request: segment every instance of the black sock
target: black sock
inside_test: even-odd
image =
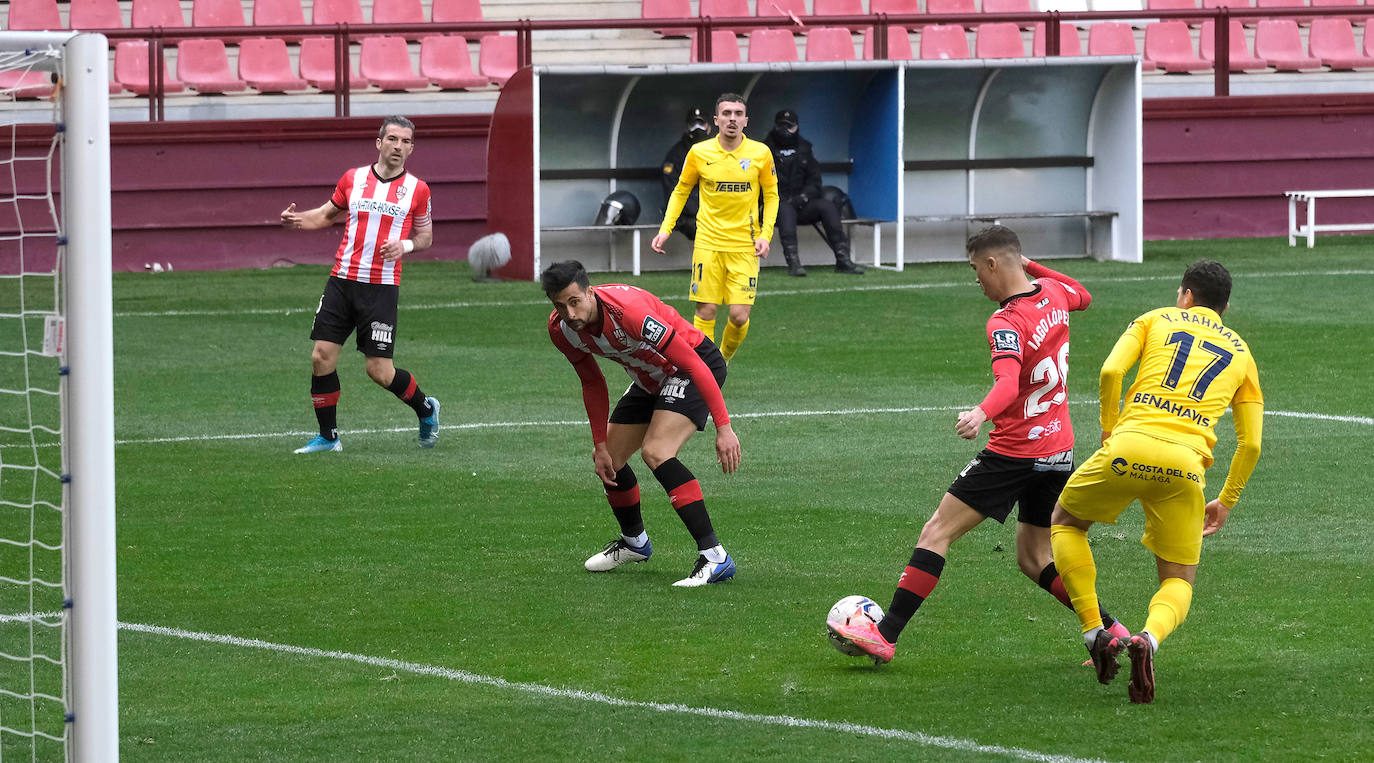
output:
[[[605,487],[605,492],[610,506],[624,536],[634,538],[644,531],[641,509],[639,489],[636,476],[628,464],[615,473],[616,487]]]
[[[1050,562],[1039,574],[1037,582],[1040,587],[1053,595],[1070,610],[1074,609],[1072,602],[1064,586],[1054,563]],[[1110,628],[1117,622],[1105,609],[1099,606],[1099,612],[1104,628]]]
[[[917,547],[899,581],[891,603],[879,625],[879,631],[888,642],[895,643],[910,619],[928,596],[938,582],[945,563],[944,557],[932,551]]]
[[[386,388],[398,398],[409,405],[416,412],[418,417],[425,418],[433,414],[433,410],[424,394],[420,389],[414,376],[402,369],[396,368],[392,383]]]
[[[312,375],[311,386],[311,396],[321,436],[330,440],[338,440],[337,423],[337,403],[341,388],[337,372],[330,372],[329,374],[318,376]]]
[[[686,527],[696,541],[699,550],[707,550],[719,544],[706,509],[699,483],[691,472],[675,457],[662,462],[659,467],[653,470],[654,475],[668,494],[671,502]]]

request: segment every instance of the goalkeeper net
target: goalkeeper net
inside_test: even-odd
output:
[[[0,334],[0,760],[114,760],[118,756],[114,589],[113,458],[107,61],[108,44],[103,36],[67,33],[0,33],[0,100],[21,101],[0,109]]]

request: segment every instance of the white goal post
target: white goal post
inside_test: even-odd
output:
[[[65,339],[41,354],[57,354],[61,414],[62,613],[28,612],[30,622],[45,620],[65,621],[65,725],[61,738],[68,761],[113,761],[118,759],[118,725],[112,295],[108,79],[110,46],[100,34],[0,32],[0,71],[35,73],[49,73],[61,183],[55,193],[48,189],[48,200],[60,196],[60,218],[46,240],[26,237],[24,220],[19,218],[17,234],[3,236],[19,255],[18,316],[21,335],[26,333],[25,322],[35,314],[23,309],[26,252],[56,247],[55,276],[61,288],[49,321]],[[13,188],[15,217],[29,197]],[[21,354],[36,355],[25,338]],[[0,126],[18,118],[0,114]],[[8,162],[11,178],[17,161],[11,155]],[[30,440],[34,430],[51,431],[30,422]],[[34,587],[38,576],[30,571],[28,585]],[[37,741],[37,726],[24,735]],[[43,545],[30,537],[30,556],[34,545]],[[40,733],[47,740],[56,734]]]

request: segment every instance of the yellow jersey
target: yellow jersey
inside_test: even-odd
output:
[[[1210,467],[1216,439],[1214,426],[1228,407],[1243,403],[1263,403],[1256,363],[1243,338],[1223,324],[1217,312],[1205,307],[1182,308],[1170,307],[1154,310],[1135,319],[1116,344],[1103,367],[1101,381],[1101,421],[1104,432],[1138,432],[1192,448],[1203,456],[1205,465]],[[1118,400],[1123,374],[1138,361],[1140,367],[1118,415]]]
[[[685,158],[680,178],[669,200],[660,232],[671,233],[693,187],[700,184],[700,205],[696,216],[697,230],[695,245],[699,249],[727,252],[754,252],[756,239],[771,240],[779,202],[776,173],[771,150],[765,144],[745,137],[734,151],[725,151],[717,137],[694,144]],[[763,212],[758,211],[760,195],[763,200]]]

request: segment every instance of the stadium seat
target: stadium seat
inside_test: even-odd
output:
[[[301,0],[254,0],[253,9],[251,16],[252,26],[297,26],[306,25]]]
[[[10,0],[6,29],[12,31],[63,31],[64,29],[56,0]]]
[[[887,30],[888,34],[888,44],[887,59],[892,60],[905,60],[913,58],[913,51],[908,30],[900,26],[889,26]],[[872,27],[864,30],[863,43],[863,57],[870,60],[874,58],[874,48],[872,36]]]
[[[1309,5],[1308,0],[1256,0],[1255,7],[1262,8],[1280,8],[1303,7]],[[1303,24],[1308,23],[1312,17],[1286,17],[1290,20]],[[1254,18],[1250,18],[1245,21],[1247,26],[1256,26],[1258,19]]]
[[[0,92],[7,92],[12,98],[44,98],[50,96],[53,92],[55,87],[50,74],[46,72],[34,71],[6,70],[0,72]],[[61,31],[59,27],[55,30],[40,29],[34,31]]]
[[[166,27],[182,27],[186,25],[185,19],[179,0],[132,0],[131,28]]]
[[[1365,56],[1374,56],[1374,20],[1366,20],[1363,29],[1362,38],[1363,36],[1363,51]]]
[[[1035,11],[1030,0],[982,0],[982,13],[1027,13]],[[1031,22],[1018,22],[1021,27],[1027,29],[1031,28]]]
[[[1356,43],[1352,24],[1347,18],[1316,18],[1309,31],[1309,54],[1333,69],[1353,69],[1374,68],[1374,56],[1361,55]],[[1370,43],[1369,33],[1366,29],[1366,44]]]
[[[974,0],[927,0],[927,14],[962,14],[967,15],[979,13]]]
[[[855,50],[851,31],[846,27],[810,27],[806,37],[806,61],[838,61],[855,60]]]
[[[406,39],[394,36],[378,36],[364,38],[361,45],[360,72],[365,79],[384,90],[395,91],[424,89],[430,85],[428,79],[416,76]]]
[[[1152,61],[1167,72],[1185,72],[1209,70],[1213,68],[1212,64],[1195,55],[1191,36],[1187,24],[1181,21],[1159,21],[1150,23],[1146,28],[1144,43],[1144,55],[1147,60]]]
[[[239,0],[194,0],[192,11],[192,26],[228,27],[245,25],[243,5]]]
[[[740,17],[748,17],[753,15],[750,11],[749,0],[699,0],[700,16],[709,16],[715,18]]]
[[[816,16],[839,15],[864,15],[863,0],[813,0],[812,15]]]
[[[239,42],[238,61],[238,76],[254,89],[260,92],[288,92],[308,89],[307,82],[293,73],[289,54],[284,40],[277,38],[249,38]]]
[[[1018,58],[1026,56],[1024,44],[1020,29],[1014,22],[980,24],[975,29],[975,57],[980,59],[993,58]]]
[[[312,4],[312,14],[311,23],[315,25],[330,25],[342,23],[353,25],[361,25],[365,23],[360,0],[315,0]]]
[[[1229,26],[1229,70],[1234,72],[1267,70],[1268,65],[1266,61],[1251,54],[1246,32],[1239,19],[1231,19]],[[1215,23],[1210,19],[1203,22],[1199,36],[1199,53],[1201,58],[1209,62],[1215,62]]]
[[[791,32],[785,29],[762,29],[753,31],[749,34],[748,51],[748,62],[794,62],[799,60],[796,44]]]
[[[1192,10],[1199,8],[1197,0],[1147,0],[1146,9],[1151,10]]]
[[[178,78],[186,85],[199,93],[221,94],[246,90],[247,84],[233,74],[230,68],[227,52],[223,40],[217,39],[183,39],[178,46]]]
[[[336,88],[334,54],[334,39],[330,37],[311,37],[302,39],[300,43],[299,60],[300,74],[310,85],[327,92],[333,92]],[[350,90],[362,90],[368,87],[368,81],[354,72],[350,72],[349,79]]]
[[[966,59],[971,57],[966,33],[961,25],[945,25],[937,24],[925,26],[921,29],[919,47],[919,57],[924,60]]]
[[[489,85],[488,79],[479,75],[473,70],[471,56],[466,38],[459,36],[441,36],[435,35],[422,38],[420,56],[420,75],[442,89],[468,89],[485,87]]]
[[[138,95],[147,95],[149,91],[149,46],[147,41],[125,41],[117,43],[114,61],[114,78],[126,89]],[[173,77],[166,67],[166,62],[164,58],[163,89],[165,93],[182,92],[185,88],[181,81]]]
[[[1121,22],[1099,22],[1092,25],[1089,31],[1087,54],[1091,56],[1110,55],[1136,55],[1140,52],[1136,48],[1134,30],[1129,24]],[[1158,67],[1152,60],[1142,60],[1142,69],[1147,71],[1154,70]]]
[[[434,0],[431,4],[431,19],[433,23],[457,23],[471,21],[479,22],[484,20],[480,0]],[[499,34],[496,32],[483,33],[483,36]]]
[[[116,29],[124,27],[123,17],[117,0],[71,0],[69,7],[69,28],[75,30],[91,30]]]
[[[1083,56],[1082,42],[1077,28],[1069,22],[1060,22],[1059,56]],[[1032,56],[1046,56],[1046,26],[1043,22],[1035,24],[1033,39]]]
[[[1311,0],[1310,7],[1337,7],[1360,6],[1361,0]],[[1323,16],[1319,17],[1311,17],[1304,22],[1315,22],[1318,18],[1329,19],[1341,19],[1349,21],[1353,23],[1368,17],[1356,16]]]
[[[1256,55],[1265,59],[1278,71],[1291,71],[1316,70],[1322,68],[1322,62],[1318,59],[1304,54],[1299,30],[1297,22],[1291,19],[1264,19],[1259,22],[1255,40]]]
[[[873,14],[882,13],[893,15],[914,15],[920,13],[919,0],[869,0],[869,12]]]
[[[756,0],[757,17],[783,16],[790,17],[800,20],[807,15],[805,0]]]
[[[1253,6],[1253,0],[1202,0],[1201,7],[1207,9],[1224,7],[1235,8],[1247,8]]]
[[[518,56],[517,39],[514,35],[484,36],[480,42],[479,59],[479,72],[493,84],[502,85],[518,70]]]
[[[685,19],[694,17],[689,0],[641,0],[641,17],[647,19],[655,18],[676,19]],[[692,28],[664,28],[654,30],[659,34],[665,36],[685,36],[691,32]]]
[[[738,41],[734,32],[729,30],[713,29],[711,33],[713,63],[741,63]],[[690,46],[689,63],[698,63],[696,40],[695,33],[689,37],[691,42]]]
[[[374,0],[372,7],[372,23],[377,24],[403,23],[414,24],[422,24],[426,22],[424,11],[420,0]]]

